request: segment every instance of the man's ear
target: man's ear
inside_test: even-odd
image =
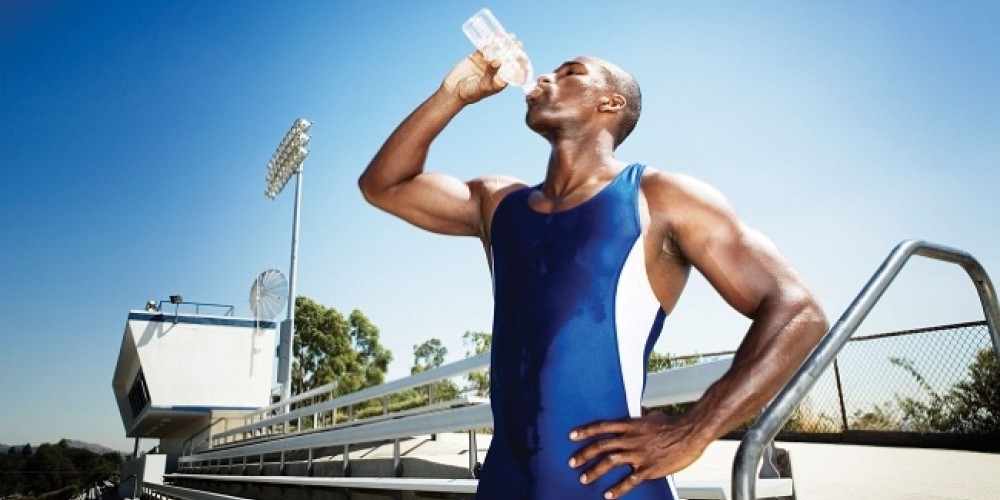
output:
[[[604,112],[619,112],[623,110],[627,102],[624,96],[617,94],[613,94],[610,96],[602,96],[598,110]]]

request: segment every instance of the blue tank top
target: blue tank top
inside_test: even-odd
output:
[[[640,416],[647,358],[661,330],[665,314],[654,296],[647,280],[638,207],[639,186],[644,167],[634,163],[623,170],[606,186],[582,205],[556,213],[540,213],[529,207],[528,196],[537,188],[525,188],[509,194],[501,201],[493,217],[491,237],[495,305],[491,361],[491,397],[495,433],[484,463],[477,494],[479,500],[506,499],[603,499],[604,492],[631,472],[628,467],[617,467],[592,485],[580,485],[579,475],[586,468],[574,469],[567,465],[570,456],[586,444],[568,439],[571,428],[596,421]],[[669,481],[648,481],[624,497],[632,500],[677,498]]]

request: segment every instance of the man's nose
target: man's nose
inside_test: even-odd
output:
[[[550,84],[554,82],[554,73],[546,73],[541,75],[540,75],[537,80],[537,84],[546,83]]]

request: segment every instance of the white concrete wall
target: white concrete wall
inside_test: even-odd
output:
[[[163,321],[128,320],[129,333],[136,345],[140,362],[149,391],[152,406],[160,408],[169,407],[253,408],[268,405],[271,386],[274,358],[275,330],[225,324],[227,318],[220,319],[221,324],[173,323],[173,315],[163,314]]]

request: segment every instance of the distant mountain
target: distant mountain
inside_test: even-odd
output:
[[[92,452],[100,454],[114,452],[119,453],[123,453],[122,451],[109,448],[102,445],[71,439],[66,439],[67,445],[71,448],[85,449]],[[7,453],[10,448],[14,448],[19,451],[24,447],[24,444],[9,445],[0,443],[0,453]],[[31,449],[34,450],[43,443],[31,443]]]
[[[121,451],[109,448],[102,445],[75,440],[67,439],[67,444],[73,448],[82,448],[99,454],[115,452],[118,453],[122,453]]]

